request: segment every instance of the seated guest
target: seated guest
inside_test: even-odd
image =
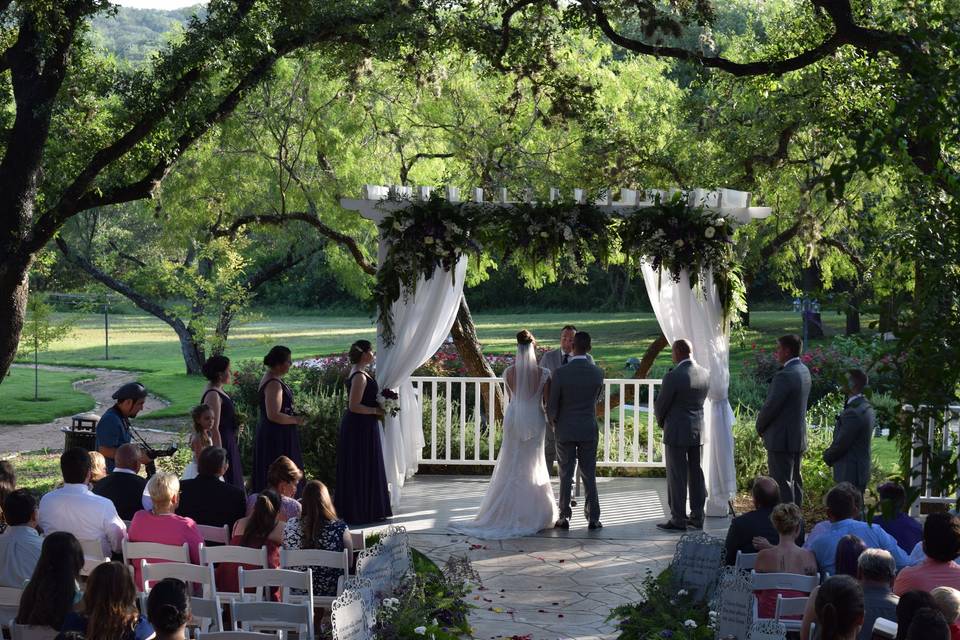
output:
[[[20,588],[31,577],[40,556],[43,542],[36,529],[38,518],[36,499],[26,490],[20,489],[9,493],[3,503],[3,511],[7,520],[7,529],[0,537],[0,586]]]
[[[935,513],[927,516],[923,530],[923,548],[926,558],[922,563],[902,570],[894,583],[894,592],[899,595],[914,589],[929,591],[938,586],[947,586],[960,589],[960,566],[954,560],[960,553],[960,517],[946,513]]]
[[[322,482],[314,480],[307,483],[302,494],[302,517],[292,519],[287,522],[283,532],[283,547],[287,549],[315,549],[333,551],[353,550],[349,530],[345,522],[338,518],[327,488]],[[304,571],[309,568],[313,570],[314,596],[336,595],[338,578],[342,575],[343,571],[324,567],[296,567],[296,570]]]
[[[193,519],[198,524],[220,527],[227,525],[232,527],[235,522],[246,515],[246,497],[243,489],[223,482],[221,476],[226,473],[228,466],[226,449],[212,446],[203,450],[198,460],[198,476],[181,484],[181,495],[177,514]]]
[[[836,573],[835,559],[836,549],[840,539],[849,534],[857,535],[870,548],[880,548],[889,551],[894,558],[898,568],[902,568],[908,564],[907,556],[892,537],[879,526],[856,520],[859,512],[856,499],[849,489],[838,485],[830,490],[826,497],[827,514],[830,524],[826,531],[804,545],[816,554],[819,567],[832,575]]]
[[[147,486],[153,505],[152,511],[142,510],[136,513],[131,523],[128,536],[131,542],[150,542],[180,546],[187,542],[189,548],[190,562],[199,565],[199,547],[203,542],[203,538],[192,519],[175,513],[179,501],[180,483],[176,475],[172,473],[159,472],[148,481]],[[140,568],[138,564],[134,567],[136,584],[141,585]]]
[[[834,559],[835,575],[849,575],[856,578],[858,574],[858,560],[860,556],[867,548],[863,540],[857,536],[849,533],[838,541]]]
[[[20,599],[16,624],[49,627],[55,630],[60,630],[66,617],[73,609],[80,595],[79,579],[84,563],[83,551],[76,537],[68,532],[56,532],[46,536],[43,541],[40,557]]]
[[[71,532],[79,540],[100,540],[104,556],[109,557],[112,552],[120,552],[126,527],[112,502],[91,492],[88,486],[91,472],[91,462],[87,450],[77,447],[65,450],[59,459],[64,486],[47,493],[41,498],[39,508],[39,527],[47,534],[57,531]]]
[[[880,498],[883,514],[875,516],[873,522],[879,525],[897,540],[898,545],[907,553],[911,553],[914,548],[922,539],[922,525],[914,518],[905,513],[906,507],[906,492],[900,484],[893,482],[885,482],[878,487],[878,494]]]
[[[156,640],[184,640],[186,636],[186,626],[191,617],[190,596],[187,591],[186,585],[183,581],[173,578],[166,578],[154,584],[147,599],[147,617],[156,634]]]
[[[137,445],[128,443],[117,448],[115,455],[115,468],[112,472],[93,486],[93,493],[108,499],[114,504],[119,515],[123,520],[128,521],[132,520],[135,513],[143,508],[141,498],[147,483],[146,479],[138,475],[140,468],[140,451]]]
[[[931,591],[931,595],[934,599],[940,612],[944,617],[949,626],[951,636],[951,640],[960,640],[960,623],[957,622],[960,617],[960,591],[951,587],[937,587]]]
[[[103,455],[95,451],[91,451],[89,454],[91,461],[91,487],[102,479],[107,476],[106,461]]]
[[[834,488],[840,491],[848,492],[855,503],[856,507],[856,514],[855,519],[861,519],[863,510],[863,494],[854,486],[847,482],[842,482],[837,484]],[[807,536],[803,546],[811,549],[811,545],[817,537],[831,530],[831,522],[829,519],[818,522],[814,525]]]
[[[897,606],[897,617],[898,627],[896,640],[906,640],[908,631],[915,615],[918,611],[924,608],[936,608],[936,602],[928,591],[916,590],[912,590],[900,595],[900,599]]]
[[[0,463],[0,534],[2,534],[6,528],[5,518],[3,513],[2,504],[8,494],[16,489],[16,479],[15,470],[11,462],[3,459]]]
[[[822,583],[818,589],[814,607],[821,640],[855,640],[865,617],[863,592],[859,583],[850,576],[832,576]]]
[[[778,482],[767,476],[758,476],[753,480],[752,493],[754,510],[736,517],[731,522],[727,531],[725,547],[727,565],[733,566],[736,561],[737,550],[745,554],[757,553],[760,549],[753,544],[755,539],[763,539],[762,548],[769,548],[778,541],[778,534],[770,519],[774,507],[781,502]],[[803,544],[803,525],[801,521],[800,535],[796,543]]]
[[[756,573],[790,573],[813,576],[817,574],[816,556],[811,552],[796,545],[796,540],[801,524],[801,511],[794,503],[778,504],[772,511],[771,520],[778,534],[778,544],[771,548],[760,551],[756,557],[755,569]],[[790,590],[773,590],[762,590],[757,593],[758,603],[758,615],[762,618],[774,618],[778,594],[787,597],[807,597],[809,593]]]
[[[891,589],[896,572],[896,568],[893,558],[887,551],[879,549],[867,549],[858,558],[858,578],[864,591],[865,616],[863,625],[858,636],[858,640],[870,640],[874,624],[877,618],[883,618],[897,622],[896,608],[900,598],[893,594]]]
[[[288,456],[279,456],[269,467],[267,473],[267,487],[282,497],[282,505],[280,513],[281,520],[286,521],[292,518],[299,517],[301,513],[301,505],[293,496],[295,495],[299,484],[303,478],[303,474]],[[247,516],[251,513],[259,494],[252,494],[247,499]]]
[[[283,541],[285,521],[280,518],[282,509],[280,496],[272,489],[266,489],[255,497],[254,507],[250,516],[238,520],[234,526],[230,544],[258,549],[267,546],[269,568],[278,568],[280,563],[279,548]],[[239,589],[237,569],[242,566],[246,569],[258,569],[263,567],[224,562],[216,566],[216,581],[218,590],[237,593]],[[271,594],[274,600],[279,601],[279,590]]]
[[[148,640],[154,637],[153,629],[144,617],[139,614],[137,604],[137,592],[129,571],[122,562],[109,562],[98,565],[89,575],[86,582],[83,597],[77,611],[66,615],[58,640],[64,637],[65,632],[77,631],[84,634],[85,640]]]
[[[941,612],[935,608],[924,607],[918,610],[914,616],[906,635],[906,640],[950,640],[950,633],[949,626]]]

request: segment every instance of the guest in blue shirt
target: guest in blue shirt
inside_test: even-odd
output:
[[[855,519],[859,513],[856,501],[853,497],[849,483],[840,483],[829,491],[826,498],[827,514],[830,522],[829,529],[805,546],[816,554],[820,569],[836,575],[835,555],[838,544],[843,537],[852,534],[863,540],[867,547],[884,549],[891,553],[899,570],[909,564],[908,556],[899,546],[894,538],[878,525],[866,523]]]
[[[888,482],[878,486],[878,492],[884,513],[875,517],[873,521],[895,538],[899,546],[907,553],[911,553],[916,546],[922,539],[922,525],[915,519],[905,513],[906,501],[906,492],[902,486],[893,482]]]
[[[130,430],[130,418],[136,417],[143,408],[147,394],[146,390],[141,384],[135,382],[122,385],[112,396],[117,402],[103,414],[96,426],[96,450],[106,458],[107,471],[112,472],[115,467],[115,452],[121,446],[131,442],[132,438]],[[152,461],[143,453],[141,459],[141,464],[148,464]]]
[[[36,529],[38,519],[37,500],[25,489],[19,489],[8,494],[3,502],[3,509],[8,526],[6,531],[0,536],[0,586],[22,588],[24,584],[32,575],[40,556],[43,542]]]

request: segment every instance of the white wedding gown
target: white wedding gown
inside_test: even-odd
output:
[[[451,530],[478,538],[494,540],[520,537],[534,534],[553,525],[558,517],[558,510],[544,456],[544,431],[548,426],[542,404],[543,388],[550,376],[549,371],[538,366],[530,348],[533,368],[526,367],[533,385],[518,383],[518,387],[527,386],[535,389],[532,394],[521,389],[514,393],[507,385],[507,390],[511,397],[503,422],[503,436],[497,463],[476,517],[471,522],[451,524]]]

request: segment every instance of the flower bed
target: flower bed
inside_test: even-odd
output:
[[[710,611],[707,604],[696,602],[686,590],[674,591],[670,583],[670,568],[656,576],[649,568],[643,581],[638,587],[639,602],[613,608],[607,621],[614,621],[620,633],[620,640],[708,640],[714,638],[715,613]]]

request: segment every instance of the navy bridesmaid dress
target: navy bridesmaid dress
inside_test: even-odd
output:
[[[291,390],[281,379],[273,378],[263,384],[259,390],[259,418],[255,436],[252,485],[252,491],[257,494],[267,487],[267,473],[270,466],[278,457],[284,455],[291,459],[302,472],[304,468],[299,436],[298,425],[279,424],[271,421],[267,416],[265,390],[275,383],[282,386],[282,398],[280,412],[287,415],[293,415],[293,399]]]
[[[238,441],[238,426],[234,404],[230,396],[220,390],[209,389],[204,393],[201,403],[205,402],[206,397],[212,392],[219,395],[221,402],[219,429],[221,438],[221,446],[226,450],[229,467],[227,473],[223,479],[227,483],[240,488],[245,488],[241,457]]]
[[[373,523],[384,520],[392,515],[384,465],[379,421],[376,415],[354,413],[348,409],[341,421],[338,446],[336,484],[334,502],[338,517],[353,525]],[[347,381],[348,392],[355,375],[366,375],[367,381],[361,403],[366,407],[377,408],[378,385],[375,380],[364,373],[356,372]]]

